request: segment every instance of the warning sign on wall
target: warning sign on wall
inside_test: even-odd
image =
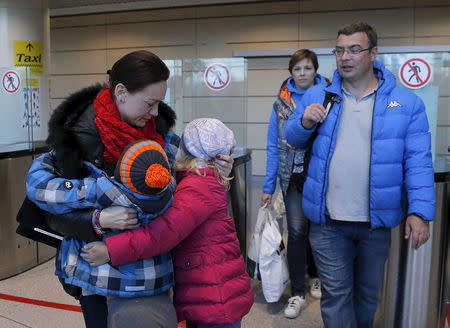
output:
[[[29,41],[20,41],[14,40],[14,44],[13,48],[14,54],[14,65],[17,66],[39,67],[43,67],[42,44],[41,42]]]
[[[20,86],[20,78],[18,74],[16,72],[12,71],[7,71],[9,72],[4,73],[2,77],[2,86],[5,91],[11,94],[17,92]]]
[[[207,86],[212,90],[218,91],[226,88],[230,82],[231,78],[231,74],[230,71],[226,65],[217,63],[211,65],[206,68],[204,75],[204,80]]]
[[[412,58],[403,63],[400,68],[399,72],[399,76],[402,83],[407,87],[413,89],[418,89],[423,87],[431,81],[432,73],[432,68],[430,64],[426,60],[419,58]]]

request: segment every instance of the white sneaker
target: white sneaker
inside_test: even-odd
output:
[[[322,295],[321,290],[321,282],[319,278],[315,278],[311,280],[311,284],[310,291],[311,296],[317,299],[320,299]]]
[[[287,307],[286,308],[284,312],[284,316],[287,318],[293,319],[297,317],[300,313],[300,312],[306,305],[306,301],[304,296],[294,296],[290,298],[289,298]]]

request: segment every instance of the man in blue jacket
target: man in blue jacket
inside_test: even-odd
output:
[[[397,226],[406,216],[406,227],[405,238],[412,238],[412,246],[416,249],[429,239],[428,222],[434,219],[435,199],[429,128],[424,106],[421,99],[407,90],[397,86],[394,75],[375,59],[377,54],[377,34],[367,23],[356,23],[345,27],[338,32],[336,46],[333,52],[336,57],[337,70],[329,87],[313,87],[304,96],[298,111],[291,116],[286,127],[287,142],[296,147],[304,147],[313,141],[312,152],[303,194],[303,208],[306,215],[312,222],[310,230],[310,240],[322,285],[321,311],[325,327],[372,327],[378,300],[377,296],[390,246],[390,228]],[[323,105],[326,94],[333,95],[333,100],[325,109]]]

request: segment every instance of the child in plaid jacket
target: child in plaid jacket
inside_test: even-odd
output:
[[[27,177],[27,195],[35,204],[44,210],[56,214],[68,213],[76,209],[92,208],[101,209],[115,205],[137,209],[139,224],[145,224],[165,211],[171,205],[175,184],[171,175],[168,159],[162,148],[156,142],[149,140],[141,140],[130,144],[123,152],[116,167],[115,180],[89,162],[85,162],[85,167],[90,174],[82,180],[60,178],[54,166],[54,158],[52,153],[47,153],[34,160]],[[119,266],[107,264],[94,268],[80,256],[86,243],[70,237],[65,237],[61,245],[55,273],[67,283],[83,288],[83,293],[128,298],[157,295],[171,288],[174,282],[172,263],[169,253],[163,255],[168,258],[156,264],[153,258],[146,259]],[[105,236],[111,236],[121,232],[120,230],[105,231]],[[98,218],[100,211],[95,211],[93,217],[94,221]],[[102,232],[97,222],[93,222],[94,226]]]

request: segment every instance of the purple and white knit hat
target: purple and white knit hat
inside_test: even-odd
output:
[[[219,120],[211,118],[201,118],[191,121],[185,128],[183,138],[184,148],[193,156],[207,161],[213,158],[217,155],[230,155],[236,144],[233,132]]]

